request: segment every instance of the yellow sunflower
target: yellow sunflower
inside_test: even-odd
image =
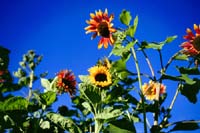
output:
[[[184,36],[184,39],[188,40],[184,42],[181,45],[181,46],[184,50],[184,52],[183,53],[188,55],[189,56],[195,56],[200,54],[200,24],[199,26],[195,24],[194,25],[194,29],[196,33],[196,34],[193,33],[191,29],[187,28],[186,33],[187,31],[187,35]]]
[[[164,85],[153,81],[149,81],[149,84],[145,83],[142,87],[142,91],[143,95],[147,98],[145,99],[151,100],[155,100],[156,98],[156,87],[159,86],[160,86],[160,95],[164,94],[166,90],[166,86],[164,86]]]
[[[111,23],[112,19],[113,21],[114,15],[112,15],[108,16],[108,12],[106,8],[104,13],[100,10],[95,12],[95,14],[93,13],[90,14],[91,19],[86,21],[87,25],[88,24],[90,25],[85,28],[86,32],[86,34],[89,33],[93,32],[94,34],[92,35],[92,39],[93,39],[97,36],[101,36],[101,38],[98,44],[98,47],[99,49],[102,48],[103,45],[105,49],[106,48],[108,47],[108,44],[113,45],[114,41],[113,36],[112,38],[112,33],[116,31],[116,30],[117,29],[113,28],[113,24]]]
[[[112,83],[111,79],[111,75],[107,67],[103,66],[95,66],[93,67],[88,70],[90,74],[89,77],[92,83],[96,85],[101,87],[105,87],[111,84]]]

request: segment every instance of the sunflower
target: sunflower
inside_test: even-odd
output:
[[[103,66],[95,66],[93,67],[88,70],[90,74],[89,77],[89,78],[93,84],[94,84],[101,87],[105,87],[111,84],[112,83],[111,79],[111,75],[107,67]]]
[[[77,85],[74,74],[70,71],[68,70],[61,70],[57,75],[57,82],[56,86],[58,87],[58,92],[60,93],[64,92],[68,92],[70,95],[71,96],[75,94],[76,92],[76,83]]]
[[[94,33],[91,38],[93,39],[97,36],[101,36],[101,38],[98,44],[98,47],[99,49],[102,48],[103,45],[105,49],[106,48],[108,47],[108,44],[113,45],[114,41],[113,36],[112,38],[112,33],[116,31],[116,30],[117,29],[113,28],[113,24],[111,23],[112,19],[113,21],[114,15],[110,14],[112,15],[108,16],[108,12],[106,8],[104,13],[100,10],[95,12],[95,14],[93,13],[90,14],[91,19],[86,21],[87,25],[88,24],[90,25],[86,27],[85,26],[86,34],[89,33],[94,32]]]
[[[0,70],[0,83],[5,83],[8,82],[6,83],[12,82],[12,78],[9,71],[7,70]]]
[[[159,86],[160,86],[160,95],[164,94],[166,89],[166,86],[162,85],[164,84],[157,83],[153,81],[149,81],[149,84],[145,83],[142,87],[142,91],[143,95],[147,98],[145,99],[152,100],[156,99],[156,87]]]
[[[97,65],[102,66],[104,66],[108,68],[109,69],[110,69],[112,65],[111,64],[108,58],[106,57],[102,58],[104,59],[98,60]]]
[[[193,33],[191,29],[187,28],[186,33],[187,31],[187,35],[184,36],[184,39],[188,40],[187,41],[182,43],[181,46],[184,50],[183,53],[189,56],[195,56],[200,54],[200,24],[198,27],[195,23],[194,25],[194,29],[196,33],[196,34]]]

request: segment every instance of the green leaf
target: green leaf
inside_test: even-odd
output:
[[[131,37],[134,37],[137,27],[138,23],[138,16],[136,16],[134,20],[134,22],[133,26],[131,26],[127,29],[126,34],[127,35]]]
[[[200,80],[196,79],[193,80],[197,82],[196,83],[191,85],[192,84],[184,84],[182,88],[180,90],[182,95],[184,95],[190,102],[195,104],[197,101],[197,94],[199,93],[200,87]]]
[[[172,127],[174,128],[169,131],[170,132],[174,131],[187,130],[193,130],[200,129],[199,123],[195,122],[197,121],[191,120],[189,121],[183,121],[177,122],[175,123],[175,127]]]
[[[41,100],[41,104],[42,103],[48,106],[52,104],[56,99],[56,93],[51,91],[47,91],[49,92],[46,92],[40,95]]]
[[[122,23],[128,26],[129,25],[132,18],[132,17],[129,11],[123,10],[120,15],[120,19],[121,23]]]
[[[41,122],[40,123],[40,127],[43,129],[50,129],[50,122],[48,121],[43,121]]]
[[[181,74],[185,74],[194,75],[200,75],[200,72],[198,68],[197,67],[191,68],[180,67],[180,69],[178,66],[177,68]]]
[[[188,61],[189,60],[187,55],[183,54],[181,55],[179,55],[174,58],[177,60],[184,60]]]
[[[142,42],[142,43],[141,47],[144,48],[149,49],[150,48],[158,50],[162,49],[162,48],[164,44],[163,43],[159,44],[161,43],[151,42],[153,43]]]
[[[175,81],[183,81],[187,83],[187,84],[191,84],[191,85],[195,83],[197,81],[192,80],[194,79],[189,78],[187,74],[183,74],[180,76],[174,76],[163,74],[162,77],[162,79],[167,79]]]
[[[126,37],[126,32],[120,31],[119,30],[117,31],[114,33],[113,32],[113,36],[115,41],[114,43],[114,47],[117,46],[121,45],[124,40]]]
[[[22,111],[27,110],[28,105],[28,101],[25,99],[21,97],[12,97],[8,99],[3,102],[0,102],[0,111],[18,111],[16,110]]]
[[[50,83],[48,79],[42,78],[41,79],[41,83],[42,87],[44,87],[47,91],[50,90],[51,90],[50,87]]]
[[[195,81],[190,78],[189,78],[187,74],[182,74],[180,78],[181,79],[185,81],[186,83],[191,85],[195,83],[197,81]]]
[[[91,112],[92,112],[92,108],[88,102],[83,102],[82,105],[84,108]]]
[[[124,119],[122,119],[115,121],[110,122],[110,123],[107,129],[109,132],[110,133],[136,133],[135,127],[134,127],[133,123],[123,118]]]
[[[165,41],[163,42],[166,43],[170,43],[176,39],[178,37],[176,35],[174,36],[167,37]]]
[[[49,113],[46,115],[49,120],[55,124],[61,127],[62,129],[67,130],[71,133],[82,133],[81,129],[77,126],[71,118],[67,118],[55,113]]]
[[[104,108],[103,112],[98,114],[96,114],[95,118],[98,119],[102,119],[107,120],[118,117],[119,116],[123,113],[120,109],[114,109],[111,107],[106,107],[108,108]]]
[[[131,41],[133,42],[129,42],[126,46],[118,45],[114,46],[113,50],[112,51],[113,54],[117,56],[121,56],[122,57],[126,55],[126,53],[130,52],[130,48],[132,48],[135,44],[137,41]]]
[[[129,72],[126,68],[126,64],[127,60],[126,60],[121,59],[116,61],[111,65],[113,66],[111,70],[112,71],[114,71],[119,78],[122,79],[126,78],[126,77],[131,74]]]
[[[94,105],[100,102],[101,102],[101,97],[100,92],[98,92],[99,90],[100,89],[91,85],[87,85],[89,84],[85,85],[84,83],[80,83],[82,84],[78,84],[80,85],[80,89],[79,89],[82,97],[83,96],[85,99],[86,100],[91,104]]]
[[[165,40],[165,41],[157,43],[158,42],[153,42],[149,43],[145,42],[145,41],[141,43],[141,47],[142,49],[147,48],[145,49],[153,48],[151,49],[161,50],[164,45],[168,43],[171,43],[175,38],[176,40],[177,36],[169,36],[171,37],[167,37]]]
[[[86,83],[90,83],[90,80],[88,75],[80,75],[78,76],[81,81],[82,82]]]

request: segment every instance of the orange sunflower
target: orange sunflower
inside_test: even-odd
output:
[[[64,70],[60,71],[57,75],[57,82],[56,86],[58,87],[58,92],[60,93],[65,92],[67,92],[71,95],[69,96],[73,96],[76,92],[76,83],[77,85],[74,74],[70,71],[68,70]]]
[[[95,12],[95,14],[93,13],[90,14],[91,19],[86,21],[87,25],[88,24],[90,25],[85,28],[86,32],[86,34],[89,33],[94,32],[94,33],[91,38],[92,39],[93,39],[97,36],[101,36],[101,38],[98,44],[98,49],[102,48],[103,45],[105,49],[106,48],[108,47],[108,44],[113,45],[114,41],[112,34],[112,33],[116,31],[116,30],[117,29],[113,28],[113,24],[110,22],[113,20],[114,16],[112,13],[109,17],[108,15],[108,12],[106,8],[104,13],[100,10]]]
[[[151,100],[155,100],[156,98],[156,87],[159,86],[160,86],[160,95],[164,94],[166,89],[166,85],[165,87],[164,85],[153,81],[149,81],[149,84],[145,83],[142,87],[142,91],[143,95],[147,98],[145,99]]]
[[[194,25],[194,29],[196,33],[194,34],[191,29],[187,28],[186,33],[187,31],[187,35],[184,36],[184,39],[188,40],[187,41],[182,43],[181,46],[184,50],[183,53],[189,56],[195,56],[200,54],[200,24],[199,26],[195,24]]]

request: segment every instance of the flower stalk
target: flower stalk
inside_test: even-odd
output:
[[[141,91],[142,89],[142,84],[140,71],[138,61],[135,50],[132,46],[131,49],[131,50],[134,60],[137,72],[138,79],[140,91],[141,101],[142,99],[143,113],[144,127],[144,132],[147,133],[147,129],[146,116],[146,110],[144,102],[145,99],[144,96]]]
[[[32,89],[34,77],[34,71],[32,69],[29,76],[30,78],[29,87],[29,91],[28,98],[27,96],[28,102],[31,98],[32,94]]]

